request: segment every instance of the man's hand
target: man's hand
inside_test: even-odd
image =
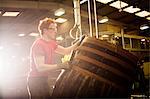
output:
[[[68,62],[63,62],[65,63],[56,64],[62,69],[71,69],[71,65],[69,60]]]
[[[79,47],[80,45],[86,36],[87,35],[82,35],[76,42]]]

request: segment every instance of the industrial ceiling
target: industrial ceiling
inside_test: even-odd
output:
[[[59,31],[59,33],[66,33],[72,27],[74,23],[73,4],[73,0],[0,0],[0,12],[1,10],[0,19],[0,28],[1,34],[0,32],[1,42],[5,39],[12,39],[12,38],[16,39],[17,35],[17,34],[22,33],[28,34],[32,32],[38,32],[37,29],[37,25],[40,19],[44,18],[45,17],[49,17],[56,18],[54,15],[54,11],[59,8],[61,7],[65,9],[66,10],[66,14],[62,16],[66,18],[67,18],[70,23],[73,23],[70,25],[68,25],[68,29],[64,29]],[[106,4],[105,4],[98,2],[96,2],[96,7],[98,18],[101,17],[106,16],[110,19],[117,23],[117,25],[123,25],[121,26],[125,27],[125,31],[128,31],[139,30],[139,27],[144,24],[150,24],[148,23],[149,21],[145,18],[147,17],[139,17],[134,14],[136,13],[131,14],[123,11],[119,11],[119,10],[113,7],[112,7],[108,5],[118,0],[114,0],[110,2]],[[135,7],[139,7],[142,10],[148,11],[149,13],[149,0],[120,0],[129,4],[127,7],[131,5]],[[86,2],[82,4],[81,3],[81,8],[82,12],[81,13],[82,17],[82,21],[89,21],[85,19],[87,18],[88,20],[87,8],[88,8],[87,4],[89,4]],[[20,11],[21,13],[16,17],[6,17],[2,16],[3,13],[7,11]],[[148,35],[146,35],[144,36],[149,36],[149,32]],[[92,0],[90,1],[94,2]],[[93,10],[93,8],[90,9]]]

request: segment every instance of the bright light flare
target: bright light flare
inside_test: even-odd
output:
[[[0,50],[3,50],[5,48],[2,46],[0,46]]]
[[[22,60],[20,56],[20,54],[23,55],[19,52],[21,51],[15,47],[17,46],[13,46],[13,42],[11,46],[11,43],[8,47],[6,44],[3,48],[3,50],[0,50],[0,95],[1,93],[1,92],[7,95],[7,94],[11,96],[10,97],[14,95],[8,91],[12,88],[14,88],[10,91],[14,90],[14,91],[19,88],[15,88],[17,87],[19,86],[17,84],[19,83],[20,85],[20,82],[17,82],[23,80],[19,78],[24,78],[21,76],[26,75],[21,72],[25,70],[25,68],[28,69],[26,68],[28,67],[24,67],[23,62],[26,60],[24,59]],[[27,64],[26,64],[27,66],[29,65]]]

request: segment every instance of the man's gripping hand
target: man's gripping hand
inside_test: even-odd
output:
[[[69,61],[66,62],[57,64],[61,69],[71,69],[72,65],[71,67],[71,62]]]

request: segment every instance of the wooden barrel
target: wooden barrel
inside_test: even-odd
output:
[[[137,59],[138,58],[133,55],[127,51],[120,48],[105,41],[99,40],[95,38],[90,37],[86,37],[83,41],[81,45],[78,49],[74,58],[73,59],[71,66],[72,64],[72,69],[69,71],[65,71],[61,76],[56,83],[56,85],[53,92],[53,97],[128,97],[129,89],[131,88],[132,84],[136,78]]]

